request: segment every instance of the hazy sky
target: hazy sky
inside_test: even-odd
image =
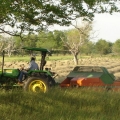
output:
[[[93,41],[95,41],[101,38],[106,40],[109,41],[114,42],[118,39],[120,39],[120,13],[114,13],[113,15],[107,14],[100,14],[95,16],[93,24],[93,31],[96,31],[96,35],[99,36]]]

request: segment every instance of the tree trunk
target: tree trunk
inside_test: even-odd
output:
[[[8,52],[8,57],[11,57],[11,53],[12,54],[10,50],[6,51]]]
[[[78,65],[78,61],[77,54],[74,54],[74,61],[75,65]]]

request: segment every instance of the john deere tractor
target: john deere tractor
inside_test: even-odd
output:
[[[45,62],[45,59],[47,54],[51,54],[50,53],[47,49],[41,48],[33,48],[25,47],[22,49],[26,50],[33,51],[31,52],[36,51],[40,52],[41,56],[40,65],[39,70],[29,70],[27,75],[23,77],[23,80],[24,84],[22,86],[18,84],[17,85],[18,79],[18,77],[20,73],[20,70],[19,69],[15,69],[7,68],[9,69],[4,69],[4,57],[5,53],[3,50],[2,55],[2,67],[0,71],[0,87],[10,89],[8,88],[21,87],[26,91],[36,92],[40,92],[40,91],[45,93],[49,88],[55,85],[54,74],[56,73],[51,72],[49,68],[44,68],[46,60]]]

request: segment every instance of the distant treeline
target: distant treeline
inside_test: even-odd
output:
[[[15,55],[31,54],[27,51],[25,51],[21,48],[25,46],[30,47],[40,47],[48,49],[51,51],[52,51],[52,53],[57,55],[60,54],[66,55],[67,54],[71,54],[70,50],[72,50],[72,46],[71,49],[70,49],[66,47],[64,42],[61,40],[61,36],[65,38],[63,39],[68,39],[64,37],[66,33],[62,31],[56,31],[52,32],[42,32],[37,35],[34,34],[28,37],[29,36],[24,36],[24,39],[22,40],[18,37],[13,37],[5,38],[2,36],[0,36],[0,51],[5,50],[5,51],[8,56]],[[100,39],[96,42],[94,42],[89,39],[87,40],[85,40],[83,44],[80,46],[79,47],[79,54],[83,54],[87,55],[96,54],[105,55],[109,54],[116,55],[120,54],[120,39],[117,40],[113,43],[107,41],[103,39]],[[67,43],[67,40],[66,41]],[[75,47],[74,48],[75,50]]]

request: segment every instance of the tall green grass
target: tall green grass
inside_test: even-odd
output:
[[[54,88],[51,89],[51,90],[44,94],[45,93],[30,93],[24,92],[21,90],[3,91],[3,89],[0,93],[0,120],[118,120],[120,115],[120,93],[118,92],[107,92],[103,90],[104,91],[96,91],[89,88],[87,90],[86,88],[82,89],[77,88],[73,89],[61,89],[58,87]]]

